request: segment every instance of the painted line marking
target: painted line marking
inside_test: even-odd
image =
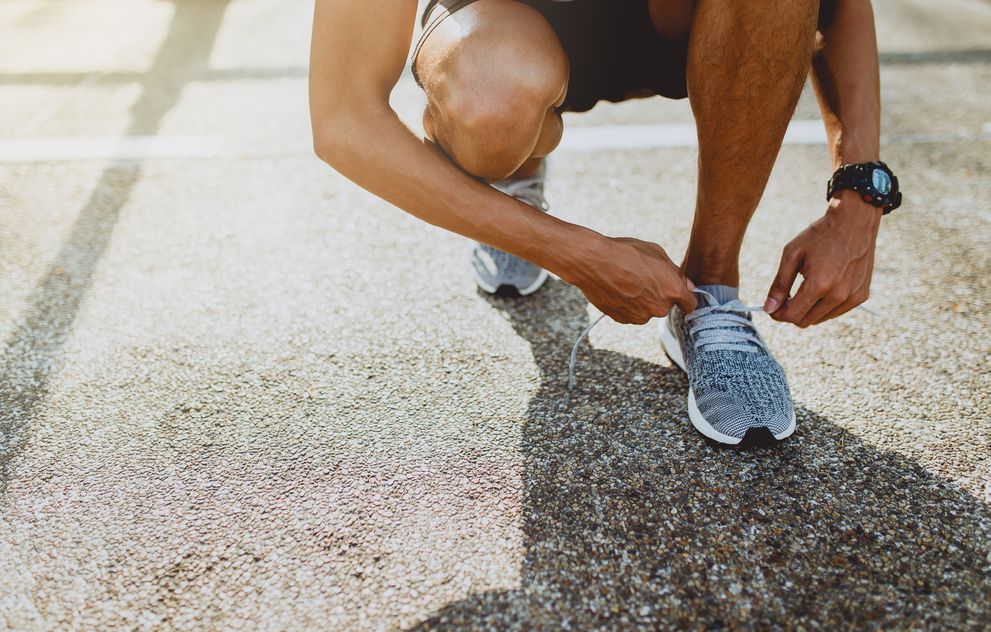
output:
[[[991,6],[988,5],[978,0],[950,0],[954,3],[963,8],[969,9],[977,13],[987,16],[991,16]]]
[[[566,127],[564,137],[557,151],[576,152],[661,148],[688,148],[697,146],[697,138],[694,123],[677,124],[582,126]],[[991,140],[991,122],[983,126],[981,133],[973,134],[911,134],[882,136],[882,144],[930,144],[951,142]],[[825,145],[827,140],[823,124],[818,120],[797,120],[790,124],[784,139],[784,145]]]
[[[631,125],[611,125],[591,127],[578,126],[566,128],[559,151],[583,152],[588,151],[633,149],[642,148],[663,148],[694,147],[698,145],[695,124],[679,124]],[[793,121],[789,126],[784,142],[790,145],[818,145],[826,143],[826,135],[822,123],[817,120]]]
[[[225,137],[217,135],[177,135],[173,136],[79,137],[32,139],[0,139],[0,163],[93,160],[138,161],[157,159],[192,158],[208,158],[220,155],[226,142]]]
[[[219,135],[172,135],[167,136],[79,137],[28,139],[0,139],[0,163],[21,163],[93,160],[138,161],[162,159],[194,159],[222,157],[243,158],[259,158],[312,153],[311,145],[307,143],[292,144],[290,151],[225,151],[226,137]],[[675,124],[583,126],[568,126],[558,151],[578,153],[611,150],[628,150],[662,148],[691,148],[698,145],[694,123]],[[985,123],[978,134],[907,134],[882,137],[882,144],[931,144],[991,140],[991,122]],[[791,122],[784,140],[785,145],[824,145],[826,141],[825,131],[820,120],[800,120]]]

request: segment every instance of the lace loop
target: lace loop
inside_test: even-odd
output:
[[[736,299],[720,305],[710,294],[700,290],[696,292],[706,297],[708,305],[699,308],[684,317],[688,327],[689,335],[696,349],[702,351],[734,350],[750,353],[759,353],[766,350],[766,346],[756,333],[751,319],[748,317],[750,313],[763,312],[763,306],[748,306]]]

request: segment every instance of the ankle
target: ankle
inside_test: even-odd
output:
[[[696,285],[723,285],[731,287],[739,287],[740,281],[739,269],[737,262],[729,263],[720,261],[704,260],[698,261],[687,255],[681,267],[686,277]]]

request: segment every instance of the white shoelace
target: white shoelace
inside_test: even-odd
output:
[[[573,390],[575,383],[575,375],[577,360],[577,355],[580,345],[587,337],[595,326],[605,318],[605,314],[601,314],[598,318],[593,321],[583,332],[575,343],[570,356],[569,365],[569,372],[568,391]]]
[[[751,353],[757,353],[766,348],[763,342],[755,333],[752,321],[745,316],[749,313],[758,313],[764,311],[762,306],[747,306],[737,299],[724,304],[702,307],[685,316],[685,320],[689,325],[689,332],[697,350],[733,350]],[[695,323],[705,316],[705,321]]]
[[[736,350],[753,353],[767,349],[762,340],[753,333],[753,322],[741,314],[765,312],[762,306],[747,306],[737,299],[721,305],[713,304],[698,308],[685,317],[686,323],[692,323],[702,317],[708,317],[705,321],[689,327],[697,350]],[[581,344],[595,327],[606,317],[603,313],[585,329],[573,346],[569,362],[569,374],[568,387],[569,391],[574,389],[578,350]],[[706,292],[697,289],[697,293],[705,295],[710,303],[716,303],[715,297]]]

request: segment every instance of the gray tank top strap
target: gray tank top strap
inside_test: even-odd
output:
[[[431,33],[448,17],[455,12],[476,1],[477,0],[429,0],[423,11],[421,22],[424,30],[415,47],[411,60],[411,70],[417,84],[422,86],[416,70],[416,62],[423,45]],[[438,11],[436,17],[428,23],[428,19],[439,4],[443,9]]]

